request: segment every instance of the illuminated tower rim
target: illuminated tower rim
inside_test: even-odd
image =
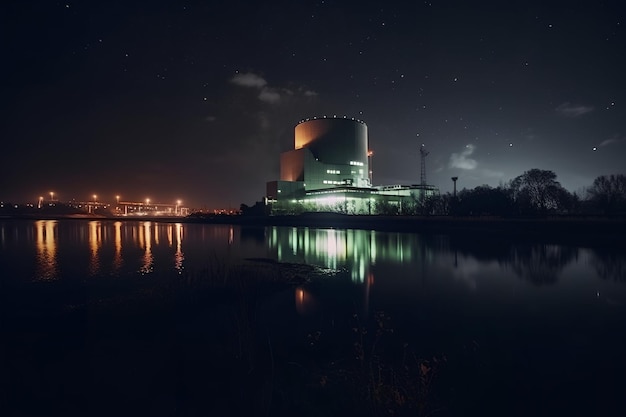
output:
[[[305,123],[312,121],[321,120],[341,120],[352,121],[360,123],[367,126],[366,122],[360,119],[353,117],[349,117],[345,116],[341,117],[337,117],[336,115],[332,116],[332,117],[324,115],[325,116],[314,116],[299,120],[296,124],[296,126]]]
[[[309,146],[314,143],[328,150],[332,147],[337,149],[337,144],[343,143],[345,145],[351,140],[362,141],[363,152],[367,153],[368,133],[367,135],[368,126],[364,121],[354,118],[346,118],[331,117],[321,118],[314,117],[302,120],[294,126],[294,149],[298,149]],[[328,140],[329,136],[333,136],[339,141],[334,144],[327,143],[325,145],[321,145]],[[355,155],[352,159],[356,158]]]

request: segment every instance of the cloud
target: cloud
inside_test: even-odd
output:
[[[230,81],[235,84],[241,86],[245,87],[262,88],[267,85],[267,81],[259,75],[249,72],[247,73],[237,73]]]
[[[555,109],[560,115],[567,117],[573,118],[581,116],[590,112],[595,109],[591,106],[577,105],[573,105],[568,102],[564,102]]]
[[[602,147],[603,147],[618,143],[620,143],[626,141],[626,138],[615,135],[615,136],[612,137],[603,141],[597,146]]]
[[[278,104],[290,98],[295,99],[304,97],[309,98],[316,97],[318,93],[304,87],[298,87],[294,90],[287,88],[268,85],[268,82],[261,76],[252,72],[248,72],[246,73],[236,73],[230,80],[230,82],[241,87],[252,88],[260,90],[257,98],[261,101],[271,104]]]
[[[467,170],[473,170],[479,165],[475,159],[469,158],[473,153],[475,149],[475,146],[469,143],[461,153],[453,153],[450,157],[449,167],[453,168],[457,168]]]
[[[273,104],[277,103],[281,101],[281,96],[279,92],[275,89],[267,87],[266,87],[261,90],[261,91],[258,97],[260,100],[269,103]]]

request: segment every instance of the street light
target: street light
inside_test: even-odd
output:
[[[43,197],[44,196],[40,196],[39,199],[38,204],[38,208],[41,208],[42,207]]]
[[[54,192],[51,191],[50,193],[51,201],[54,201]]]
[[[178,210],[181,203],[181,200],[177,200],[176,209],[175,207],[175,212],[176,216],[178,214]]]

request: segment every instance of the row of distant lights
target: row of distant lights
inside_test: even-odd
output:
[[[306,122],[313,120],[321,119],[325,119],[330,118],[325,115],[322,117],[316,117],[303,119],[298,122],[298,124]],[[353,117],[349,119],[360,123],[365,124],[365,122],[359,119],[356,119]],[[334,119],[338,118],[335,114],[332,118]],[[344,119],[348,119],[348,117],[344,115],[343,118]]]

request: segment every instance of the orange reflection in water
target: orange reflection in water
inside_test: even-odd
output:
[[[143,263],[140,269],[140,272],[145,274],[153,272],[153,265],[152,242],[152,226],[151,222],[143,222],[142,234],[140,231],[140,243],[143,243],[144,250]]]
[[[122,250],[122,236],[121,232],[122,222],[114,222],[114,233],[115,253],[113,263],[113,271],[119,271],[123,265]]]
[[[175,223],[176,233],[176,241],[175,264],[175,268],[180,274],[184,268],[183,262],[185,258],[184,259],[184,254],[182,251],[183,229],[183,225],[179,223]]]
[[[37,266],[35,279],[45,281],[57,279],[57,243],[56,241],[57,221],[53,220],[40,220],[35,223],[36,229]]]
[[[315,298],[311,293],[307,291],[302,287],[297,287],[295,290],[295,300],[296,310],[299,314],[304,315],[313,313],[316,309],[316,302]]]
[[[160,234],[160,229],[156,223],[154,229],[153,233],[153,237],[155,245],[158,246],[160,242],[160,238],[159,240]]]
[[[89,271],[90,275],[97,275],[100,270],[99,251],[102,245],[102,227],[100,221],[90,221],[89,224],[88,240],[91,253],[89,267]]]
[[[173,228],[171,224],[168,224],[167,227],[166,231],[168,243],[168,247],[173,247]]]

